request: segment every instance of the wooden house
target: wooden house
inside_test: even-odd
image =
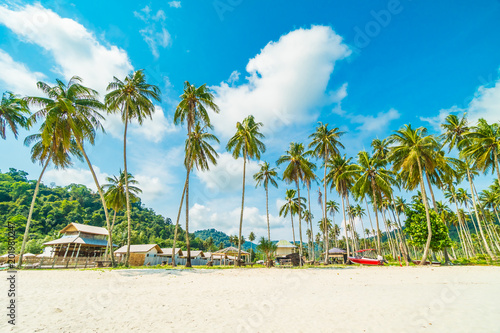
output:
[[[52,256],[59,257],[99,257],[105,254],[108,244],[107,235],[108,237],[108,232],[106,228],[81,224],[79,223],[71,223],[61,230],[62,237],[58,239],[44,243],[43,245],[52,247]]]

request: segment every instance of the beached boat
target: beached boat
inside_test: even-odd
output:
[[[375,256],[375,249],[362,249],[364,250],[359,250],[355,252],[357,255],[353,257],[348,257],[349,260],[353,263],[365,265],[384,265],[384,261],[383,259],[371,258]]]

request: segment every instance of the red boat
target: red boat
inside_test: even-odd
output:
[[[377,250],[373,249],[366,249],[362,250],[355,251],[356,255],[357,256],[353,257],[348,257],[349,260],[353,263],[365,265],[384,265],[384,261],[383,259],[375,258],[371,258],[376,256],[375,251]]]

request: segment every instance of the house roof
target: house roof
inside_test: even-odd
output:
[[[107,246],[108,242],[107,240],[97,239],[93,239],[77,236],[64,236],[60,238],[55,240],[44,243],[42,244],[46,246],[64,244],[80,244],[84,245],[103,246]],[[115,244],[113,244],[113,246],[118,246]]]
[[[205,256],[203,252],[204,251],[197,251],[191,250],[190,252],[190,256],[191,258],[195,257],[199,255],[201,255],[201,257],[204,257]],[[185,251],[183,257],[187,257],[187,251]]]
[[[293,245],[293,244],[286,240],[281,240],[276,244],[278,248],[295,248],[298,246]]]
[[[328,255],[335,254],[342,254],[347,253],[347,251],[342,249],[336,248],[335,247],[330,249],[329,249],[328,253],[330,254]],[[325,255],[325,252],[321,253],[324,255]]]
[[[172,248],[161,248],[161,252],[160,255],[165,256],[172,256]],[[178,255],[182,256],[183,253],[181,249],[180,248],[176,248],[175,250],[175,254]]]
[[[108,235],[108,232],[106,228],[82,224],[72,222],[74,223],[71,223],[60,231],[60,233],[63,233],[73,231],[77,231],[90,234],[103,235]]]
[[[238,248],[236,248],[231,246],[226,248],[225,248],[216,252],[218,254],[231,254],[238,253]],[[251,253],[241,250],[241,253],[244,254],[249,254]]]
[[[162,253],[162,249],[156,244],[137,244],[135,245],[130,245],[130,252],[133,253],[146,253],[150,251],[155,247],[158,253]],[[123,254],[127,253],[127,245],[125,245],[113,252],[116,254]]]

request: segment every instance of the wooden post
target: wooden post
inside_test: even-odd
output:
[[[44,258],[43,256],[40,262],[39,268],[41,268],[43,264]]]
[[[85,265],[84,269],[85,268],[86,270],[88,262],[89,258],[87,255]]]
[[[57,257],[55,252],[54,250],[53,256],[54,254],[54,259],[52,265],[52,270],[54,268],[55,262]],[[57,248],[57,246],[53,247],[56,248]],[[57,253],[58,255],[58,252]]]
[[[70,244],[68,244],[66,249],[65,254],[63,258],[63,260],[66,259],[67,254],[69,249]],[[62,248],[62,245],[61,246]]]

